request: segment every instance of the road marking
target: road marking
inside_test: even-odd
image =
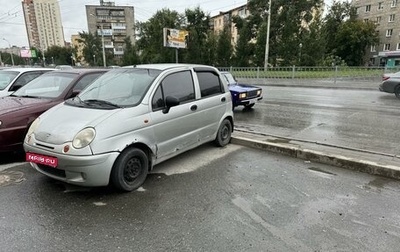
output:
[[[12,168],[18,166],[25,164],[27,163],[25,162],[17,162],[19,163],[14,163],[2,165],[0,165],[0,171],[4,171],[4,170]]]

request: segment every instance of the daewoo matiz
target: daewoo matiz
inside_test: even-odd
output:
[[[170,64],[155,64],[121,68],[112,70],[100,77],[77,96],[47,111],[33,122],[26,136],[24,144],[27,159],[36,170],[50,177],[73,184],[87,186],[104,186],[110,183],[120,190],[131,191],[140,187],[145,180],[149,170],[156,164],[207,142],[214,141],[217,146],[225,146],[230,142],[233,125],[233,117],[231,96],[226,82],[216,68],[202,65]]]

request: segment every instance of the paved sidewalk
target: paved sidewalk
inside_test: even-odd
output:
[[[306,161],[322,163],[366,173],[397,179],[400,179],[400,156],[391,156],[386,154],[347,148],[340,148],[311,142],[294,140],[286,138],[278,138],[266,135],[237,130],[235,130],[232,136],[232,143],[285,155],[302,159]]]

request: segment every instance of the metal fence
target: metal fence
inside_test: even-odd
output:
[[[342,67],[338,66],[332,67],[306,67],[293,66],[289,67],[274,67],[265,69],[262,67],[220,67],[219,71],[229,71],[237,78],[260,79],[319,79],[330,80],[334,82],[342,80],[376,81],[380,81],[384,73],[394,72],[399,71],[399,68],[369,67]]]

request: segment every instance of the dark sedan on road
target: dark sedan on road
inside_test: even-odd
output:
[[[396,97],[400,99],[400,72],[395,72],[397,73],[385,73],[382,77],[382,82],[379,86],[379,89],[381,92],[394,93]]]
[[[246,108],[252,108],[255,104],[255,103],[259,101],[263,98],[262,93],[262,89],[259,87],[247,84],[238,83],[237,81],[230,72],[221,72],[221,73],[225,78],[228,83],[228,87],[231,93],[232,97],[232,102],[233,108],[234,108],[241,105],[245,107]]]
[[[3,153],[23,150],[22,145],[24,138],[31,123],[43,112],[65,100],[75,96],[83,89],[101,75],[108,70],[103,69],[78,69],[74,70],[61,70],[48,72],[38,77],[19,89],[9,96],[0,98],[0,153]]]

